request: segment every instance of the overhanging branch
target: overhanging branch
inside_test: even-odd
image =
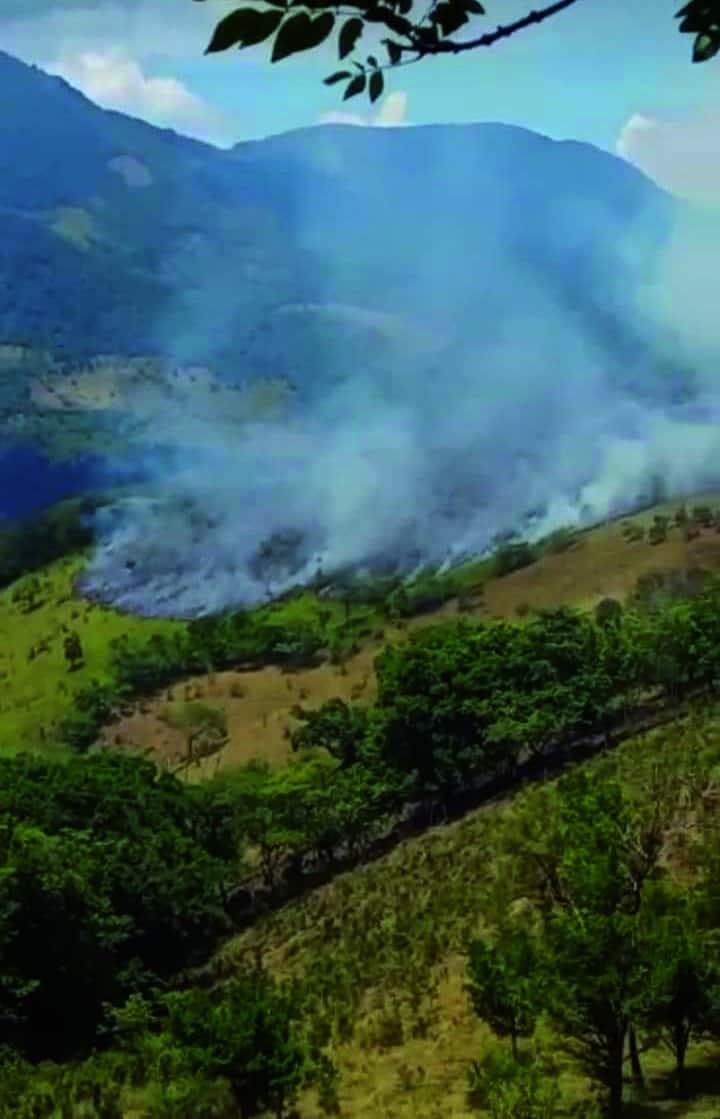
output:
[[[412,52],[424,56],[446,53],[459,53],[481,47],[488,47],[503,39],[507,38],[528,27],[542,22],[575,4],[579,0],[556,0],[556,2],[543,9],[534,10],[513,23],[497,27],[495,31],[486,33],[478,38],[459,43],[452,40],[441,40],[434,42],[416,39],[409,45],[397,44],[403,53]]]

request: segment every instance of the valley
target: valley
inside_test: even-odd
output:
[[[0,1119],[717,1119],[720,1096],[720,354],[712,301],[720,219],[659,185],[614,148],[494,122],[387,127],[388,98],[372,122],[351,116],[221,148],[97,104],[67,81],[0,51],[0,337]],[[182,37],[179,18],[144,69],[121,53],[77,57],[84,67],[119,67],[145,95],[184,96],[189,76],[160,77]],[[239,118],[267,105],[237,89]],[[92,14],[71,0],[69,21]]]

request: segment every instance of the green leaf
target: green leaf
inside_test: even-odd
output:
[[[351,76],[351,71],[338,71],[324,79],[324,84],[331,85],[336,83]]]
[[[271,58],[271,62],[277,62],[293,54],[316,47],[325,40],[332,30],[336,19],[332,13],[326,12],[313,19],[307,12],[300,12],[285,20],[276,36]]]
[[[692,60],[695,62],[703,62],[708,60],[714,56],[720,48],[720,35],[704,33],[697,36],[694,43]]]
[[[440,27],[444,36],[450,36],[463,25],[468,22],[468,17],[465,11],[456,3],[451,2],[447,1],[437,5],[433,11],[430,17],[431,22]]]
[[[365,74],[358,74],[349,84],[343,98],[344,101],[363,92],[366,85],[366,78]]]
[[[380,5],[374,7],[364,14],[365,23],[377,22],[375,23],[381,23],[390,30],[394,31],[398,34],[407,36],[412,29],[413,25],[406,19],[399,15],[387,6]]]
[[[360,18],[354,17],[345,22],[340,32],[339,39],[339,55],[340,59],[344,58],[353,50],[363,31],[363,22]]]
[[[233,46],[247,47],[264,41],[276,30],[283,17],[283,12],[278,10],[262,11],[252,8],[247,8],[234,11],[218,23],[205,54],[223,51]]]
[[[373,56],[368,56],[367,60],[371,67],[376,68],[377,68],[378,64],[377,59]]]
[[[463,0],[463,6],[466,11],[471,13],[480,15],[485,14],[485,8],[476,0]]]
[[[369,84],[369,91],[370,101],[374,102],[382,95],[384,88],[384,77],[381,70],[375,70],[370,77]]]
[[[392,65],[394,65],[401,60],[402,53],[400,45],[390,40],[383,40],[387,50],[389,60]]]
[[[420,42],[421,46],[424,45],[431,47],[438,43],[439,39],[438,28],[436,23],[429,27],[418,27],[416,32],[417,38]]]

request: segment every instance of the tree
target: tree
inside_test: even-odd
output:
[[[353,765],[358,759],[368,728],[368,714],[365,708],[349,705],[340,698],[334,698],[324,703],[317,711],[303,712],[301,716],[304,725],[298,728],[292,733],[291,742],[293,750],[301,750],[322,747],[344,767]]]
[[[212,1079],[222,1077],[229,1083],[240,1117],[248,1119],[270,1110],[280,1119],[300,1088],[312,1080],[319,1069],[319,1056],[303,1038],[300,1001],[295,989],[278,985],[262,971],[248,971],[214,990],[194,989],[168,994],[163,1001],[166,1014],[165,1039],[171,1051],[179,1049],[191,1073]]]
[[[510,1037],[513,1059],[518,1060],[518,1038],[531,1036],[534,1030],[538,1007],[537,976],[538,972],[537,949],[529,931],[521,924],[510,921],[499,929],[492,943],[476,940],[470,946],[468,969],[469,973],[468,989],[476,1014],[490,1025],[499,1037]]]
[[[666,884],[655,891],[654,902],[644,932],[650,969],[644,1000],[643,1017],[647,1025],[655,1031],[674,1057],[676,1090],[681,1097],[685,1091],[685,1061],[688,1046],[692,1037],[717,1030],[716,1007],[720,982],[720,961],[716,939],[702,927],[697,907],[686,891],[670,890]]]
[[[615,625],[619,625],[622,619],[623,610],[621,602],[611,597],[605,597],[597,603],[594,613],[595,619],[597,624],[603,627],[609,627]]]
[[[605,1092],[608,1119],[617,1119],[622,1109],[624,1051],[630,1028],[641,1016],[646,992],[649,945],[640,935],[648,883],[657,872],[666,836],[675,820],[676,803],[668,802],[666,785],[651,785],[641,805],[633,804],[617,778],[580,772],[563,779],[556,788],[535,790],[505,839],[506,849],[517,857],[516,887],[537,904],[542,920],[541,949],[537,957],[540,973],[536,989],[542,993],[542,1005],[564,1040],[564,1045]]]
[[[223,903],[225,879],[236,869],[239,859],[235,825],[228,805],[210,790],[187,787],[171,775],[160,775],[152,763],[122,754],[100,753],[63,762],[27,756],[0,759],[0,1042],[36,1058],[76,1055],[94,1044],[104,1009],[202,959],[230,925]]]
[[[75,671],[84,663],[84,654],[82,644],[79,635],[75,630],[64,638],[64,655],[69,665],[70,671]]]
[[[518,1061],[504,1050],[489,1049],[480,1061],[473,1062],[468,1075],[468,1101],[472,1107],[478,1107],[492,1119],[552,1119],[558,1113],[559,1095],[556,1071],[548,1062],[533,1055]]]
[[[379,62],[374,54],[368,55],[364,63],[353,59],[353,69],[344,69],[327,76],[325,84],[346,83],[344,100],[367,92],[372,103],[384,92],[384,71],[443,54],[457,54],[493,45],[559,14],[575,5],[580,0],[557,0],[516,20],[479,35],[458,40],[454,35],[474,17],[486,15],[486,8],[477,0],[433,0],[419,17],[414,13],[412,0],[348,0],[341,8],[332,0],[290,0],[287,4],[278,0],[268,0],[267,8],[254,6],[235,9],[217,24],[206,53],[221,52],[233,47],[245,48],[273,39],[271,61],[276,62],[296,53],[317,48],[337,32],[338,57],[343,60],[353,54],[366,31],[375,27],[392,35],[381,40],[387,55],[387,62]],[[692,62],[703,62],[713,57],[720,48],[720,0],[690,0],[676,15],[680,32],[694,34]]]

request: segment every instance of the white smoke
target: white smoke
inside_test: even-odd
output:
[[[680,209],[673,234],[643,285],[622,293],[627,316],[653,325],[658,337],[673,338],[671,355],[693,368],[692,392],[677,394],[670,385],[638,386],[611,362],[607,348],[589,335],[586,321],[559,299],[543,277],[518,260],[497,263],[497,286],[507,294],[506,311],[491,337],[473,336],[472,323],[457,324],[466,343],[453,349],[438,333],[434,350],[422,332],[434,329],[431,323],[387,315],[401,333],[416,330],[423,346],[396,348],[393,367],[356,365],[353,355],[328,348],[325,387],[306,408],[300,401],[291,417],[238,427],[220,411],[196,419],[169,409],[153,437],[178,448],[178,467],[157,477],[151,494],[102,513],[100,546],[86,578],[86,588],[128,609],[147,613],[189,616],[257,602],[323,572],[393,556],[407,570],[420,560],[439,564],[486,550],[497,532],[523,525],[536,537],[562,525],[598,520],[639,503],[660,478],[669,493],[687,493],[720,483],[720,319],[715,309],[720,238],[709,224]],[[264,541],[294,529],[303,536],[303,547],[273,569],[261,571],[253,561]],[[442,302],[448,278],[438,274],[431,241],[421,306]],[[463,315],[468,316],[474,294],[467,291]],[[374,311],[383,311],[381,282]]]

